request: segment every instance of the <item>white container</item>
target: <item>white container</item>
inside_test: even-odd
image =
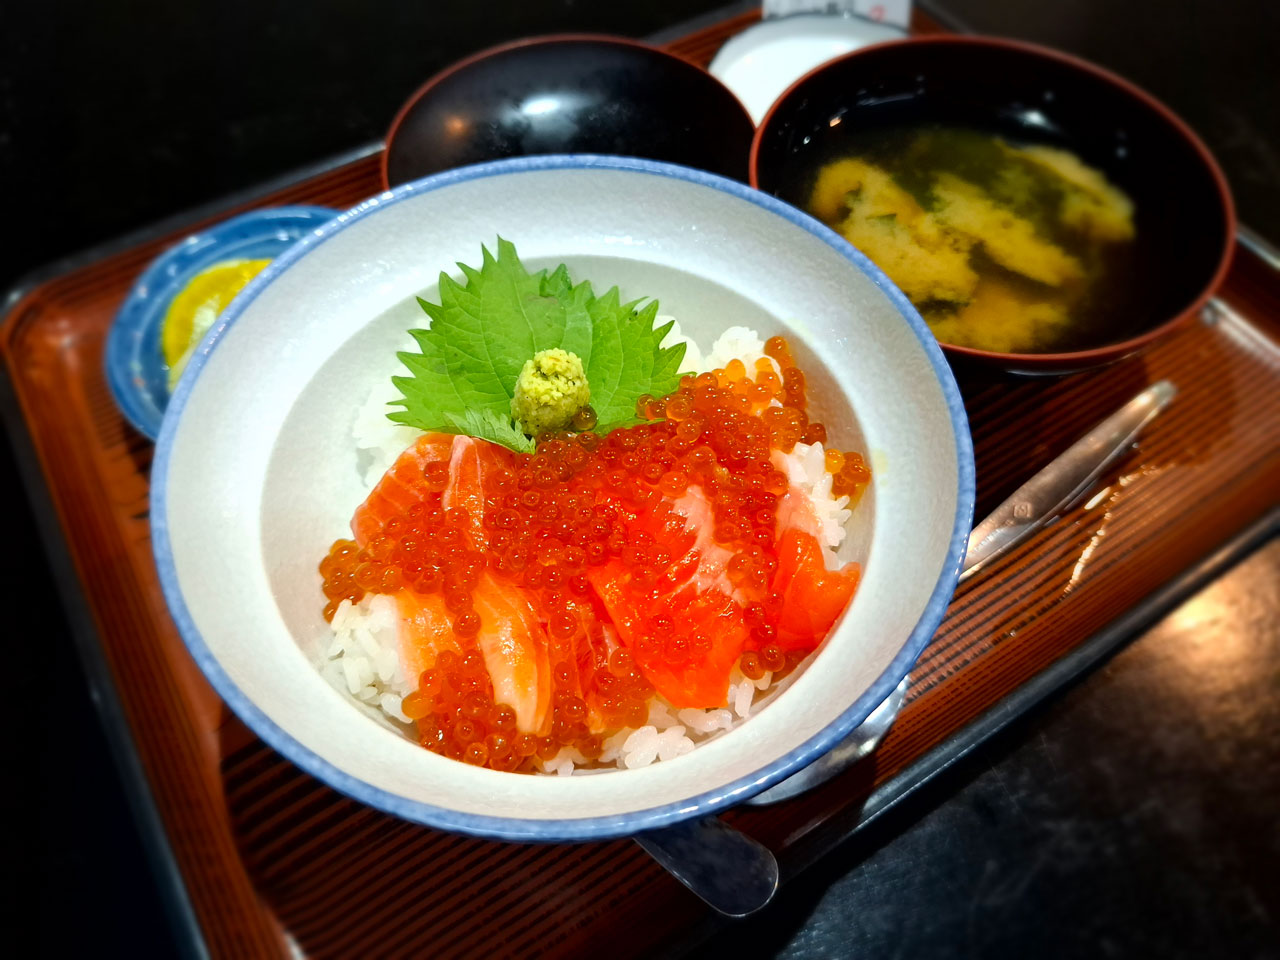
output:
[[[153,542],[167,601],[191,653],[229,706],[268,743],[329,785],[383,810],[441,828],[508,839],[569,840],[628,834],[723,808],[771,785],[822,754],[863,720],[905,676],[941,619],[955,582],[971,522],[974,476],[967,422],[953,379],[931,334],[907,301],[869,261],[831,231],[785,204],[731,181],[684,168],[625,158],[543,157],[502,161],[436,175],[371,199],[298,243],[251,283],[199,348],[168,407],[153,469]],[[738,729],[677,759],[642,769],[571,778],[503,774],[444,759],[368,718],[323,679],[314,666],[328,638],[316,565],[364,495],[350,438],[350,424],[371,383],[398,371],[394,355],[408,327],[423,325],[415,296],[435,297],[439,270],[475,257],[500,232],[532,269],[563,262],[600,290],[617,283],[626,297],[652,296],[703,344],[734,323],[785,335],[809,377],[811,402],[837,446],[870,452],[874,487],[856,512],[847,551],[866,565],[859,593],[808,669],[773,703]]]

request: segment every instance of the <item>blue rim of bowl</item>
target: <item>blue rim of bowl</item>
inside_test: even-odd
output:
[[[221,698],[261,738],[295,764],[347,796],[404,819],[455,832],[493,839],[523,842],[561,842],[599,840],[625,836],[722,811],[786,778],[830,750],[869,715],[909,672],[940,623],[956,585],[971,528],[975,494],[975,468],[966,412],[955,379],[927,325],[906,298],[872,262],[829,228],[795,208],[740,183],[695,169],[634,158],[573,154],[506,159],[442,172],[376,195],[326,224],[291,248],[253,280],[216,323],[191,359],[166,411],[154,458],[152,495],[152,542],[164,595],[188,650]],[[891,664],[842,714],[800,746],[757,771],[708,792],[647,809],[607,816],[560,819],[527,819],[473,814],[412,800],[374,786],[339,769],[278,727],[239,690],[204,642],[184,602],[178,582],[169,536],[167,510],[169,460],[182,412],[201,368],[226,332],[267,284],[320,244],[366,216],[408,198],[464,182],[515,173],[574,169],[630,172],[681,180],[718,190],[773,213],[827,243],[869,277],[891,300],[927,355],[947,405],[955,437],[958,474],[956,513],[945,562],[919,620]]]
[[[172,300],[194,275],[218,262],[272,249],[272,260],[291,246],[304,233],[334,218],[340,211],[309,204],[254,209],[183,238],[154,259],[134,282],[114,318],[104,348],[104,364],[108,385],[119,409],[136,430],[154,441],[157,437],[169,396],[162,394],[157,397],[165,367],[159,353],[159,327]]]

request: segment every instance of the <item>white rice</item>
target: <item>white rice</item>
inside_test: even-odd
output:
[[[614,769],[633,769],[677,758],[736,727],[777,697],[801,671],[797,670],[773,686],[771,673],[753,681],[733,667],[725,708],[677,710],[658,695],[651,700],[646,725],[620,730],[604,740],[601,756],[592,764],[573,747],[565,747],[549,761],[534,759],[542,773],[564,776],[596,774]],[[396,605],[389,596],[367,595],[357,606],[343,600],[331,622],[333,637],[320,669],[330,683],[368,714],[412,737],[412,724],[401,710],[401,699],[414,689],[403,675],[398,650]],[[355,417],[352,433],[358,453],[358,466],[367,489],[371,490],[420,431],[387,420],[388,404],[400,395],[389,379],[376,385]],[[817,517],[830,566],[836,566],[835,552],[844,539],[849,518],[848,497],[833,498],[822,443],[796,445],[792,454],[774,453],[775,464],[787,474],[792,485],[805,493]],[[756,371],[756,361],[765,356],[763,339],[752,329],[736,326],[725,331],[706,354],[674,324],[662,344],[686,343],[684,369],[702,372],[722,368],[732,359],[740,359],[752,377]],[[659,325],[675,318],[657,317]]]
[[[387,414],[398,408],[388,405],[402,396],[397,388],[388,378],[377,383],[357,412],[351,432],[357,448],[361,474],[366,489],[371,491],[403,451],[412,444],[421,433],[418,429],[388,420]]]
[[[660,327],[668,322],[672,323],[672,327],[659,346],[666,347],[674,346],[679,343],[685,343],[686,349],[682,365],[685,371],[702,372],[706,369],[703,364],[703,359],[700,347],[693,339],[683,334],[679,322],[672,316],[660,315],[655,318],[655,326]]]
[[[399,656],[398,635],[399,617],[394,599],[390,596],[369,594],[355,605],[344,599],[335,612],[331,623],[332,637],[320,671],[333,686],[355,702],[369,714],[385,723],[388,719],[399,724],[412,723],[401,711],[402,700],[413,688],[404,676]]]
[[[853,513],[848,508],[849,496],[832,497],[833,476],[825,469],[825,451],[822,443],[809,444],[797,443],[790,455],[774,450],[772,458],[776,466],[787,474],[790,484],[806,494],[818,521],[822,542],[831,549],[824,555],[830,567],[835,563],[835,552],[846,538],[846,526]]]
[[[757,361],[766,356],[764,351],[765,343],[754,329],[738,326],[727,329],[716,341],[698,372],[704,372],[725,368],[731,360],[737,359],[742,362],[749,376],[755,378]],[[769,358],[776,373],[782,374],[776,363]]]

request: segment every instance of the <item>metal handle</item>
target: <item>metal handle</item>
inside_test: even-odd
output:
[[[742,917],[761,909],[771,900],[778,886],[779,871],[776,859],[766,847],[714,817],[685,821],[663,829],[635,835],[635,841],[681,883],[719,912],[731,917]]]

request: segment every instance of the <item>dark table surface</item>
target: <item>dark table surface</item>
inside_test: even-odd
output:
[[[861,956],[1280,956],[1280,544],[1273,540],[1141,634],[1104,667],[1023,719],[789,887],[766,913],[720,934],[722,945],[746,956],[825,957]],[[436,69],[469,52],[520,35],[570,30],[608,31],[641,36],[721,5],[722,0],[562,0],[484,5],[456,0],[355,4],[339,0],[103,3],[65,0],[0,10],[0,181],[7,217],[0,283],[6,287],[29,269],[192,206],[378,138],[401,100]],[[55,594],[7,445],[0,445],[0,486],[15,522],[18,549],[4,552],[5,598],[41,612],[28,621],[58,684],[53,692],[31,679],[13,702],[39,734],[14,738],[37,777],[38,830],[17,837],[35,871],[41,948],[50,955],[164,956],[178,952]],[[1275,49],[1280,17],[1270,0],[1019,3],[1012,0],[946,0],[944,8],[976,30],[1042,41],[1082,54],[1131,77],[1179,110],[1214,148],[1232,181],[1244,223],[1280,239],[1280,74]]]

